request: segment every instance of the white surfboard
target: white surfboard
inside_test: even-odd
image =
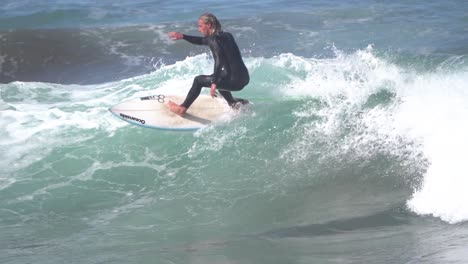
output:
[[[127,100],[110,108],[109,111],[119,118],[132,124],[144,127],[167,130],[196,130],[204,127],[225,117],[229,111],[229,107],[225,101],[217,98],[214,99],[207,95],[200,95],[191,106],[183,117],[180,116],[170,111],[167,104],[169,100],[173,101],[180,105],[184,100],[186,96],[168,95],[160,94]]]

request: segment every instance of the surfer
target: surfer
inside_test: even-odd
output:
[[[238,47],[232,35],[228,32],[222,31],[220,22],[213,14],[205,13],[198,18],[198,30],[204,37],[186,35],[179,32],[169,32],[169,37],[174,40],[183,39],[193,44],[209,46],[214,58],[214,72],[210,75],[200,75],[195,78],[184,102],[180,106],[172,101],[168,102],[169,109],[176,114],[183,116],[187,110],[200,94],[202,87],[210,87],[210,94],[213,98],[217,96],[217,91],[221,94],[232,108],[237,108],[242,104],[248,104],[247,100],[233,97],[230,91],[238,91],[244,88],[248,84],[250,79],[248,71],[243,61]]]

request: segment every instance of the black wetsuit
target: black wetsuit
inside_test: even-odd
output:
[[[202,87],[210,87],[213,83],[217,85],[217,89],[221,95],[225,98],[229,105],[233,106],[236,103],[240,101],[243,103],[247,100],[233,98],[233,97],[230,91],[238,91],[242,89],[248,84],[250,79],[248,71],[243,61],[238,47],[233,37],[230,33],[221,31],[210,36],[202,37],[183,35],[183,39],[193,44],[202,45],[207,45],[212,52],[215,63],[214,66],[214,73],[211,75],[201,75],[196,77],[185,101],[181,104],[188,109],[199,95]]]

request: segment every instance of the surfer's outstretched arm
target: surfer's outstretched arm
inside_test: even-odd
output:
[[[205,37],[192,36],[183,34],[183,39],[193,44],[200,45],[208,45]]]
[[[183,34],[179,32],[169,32],[168,34],[171,39],[174,40],[178,40],[183,38]]]
[[[179,32],[168,32],[169,36],[172,40],[176,40],[183,39],[193,44],[200,45],[207,45],[206,38],[203,37],[186,35]]]

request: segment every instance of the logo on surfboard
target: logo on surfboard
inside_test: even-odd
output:
[[[146,122],[145,120],[134,117],[120,113],[120,117],[124,118],[122,119],[127,119],[132,120],[138,122],[142,124],[145,124]]]
[[[161,95],[156,95],[143,97],[139,98],[143,101],[146,100],[156,100],[160,103],[164,103],[165,101],[165,95],[159,94]]]

